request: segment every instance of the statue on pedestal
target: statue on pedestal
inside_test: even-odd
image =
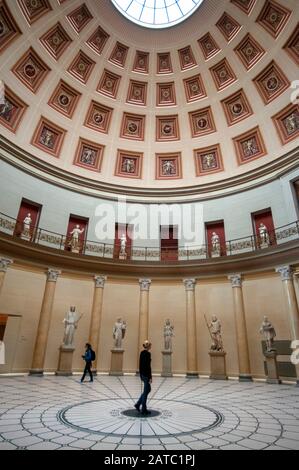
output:
[[[273,326],[270,321],[269,321],[267,316],[264,316],[264,319],[262,325],[260,329],[260,333],[264,335],[264,338],[266,342],[267,352],[276,351],[273,347],[274,344],[274,340],[276,336],[276,332]]]
[[[85,229],[83,227],[81,230],[80,225],[76,225],[76,227],[70,233],[71,238],[70,243],[71,251],[74,252],[79,252],[80,250],[80,242],[79,238],[82,233],[83,235],[83,233]]]
[[[32,221],[31,215],[29,212],[23,221],[23,227],[22,236],[27,237],[25,238],[30,238],[30,232]]]
[[[124,321],[120,318],[119,317],[114,325],[113,329],[114,347],[117,349],[121,349],[122,347],[122,340],[124,339],[127,326],[125,321]]]
[[[164,347],[165,351],[172,351],[172,337],[174,337],[174,327],[175,326],[171,325],[170,319],[166,320],[164,327]]]
[[[209,330],[211,337],[212,340],[211,351],[215,351],[222,352],[224,351],[222,337],[222,326],[220,320],[218,320],[217,316],[213,315],[212,320],[209,324],[205,316],[207,326]]]
[[[260,241],[262,245],[269,245],[270,243],[269,235],[268,230],[265,224],[261,222],[258,228],[259,233]]]
[[[120,256],[125,256],[128,254],[126,253],[127,239],[126,234],[123,233],[120,239],[121,248],[120,251]]]
[[[74,338],[75,330],[77,329],[78,325],[79,322],[82,317],[82,315],[78,315],[76,311],[76,307],[71,306],[69,312],[67,312],[66,317],[63,321],[65,328],[63,342],[63,347],[67,347],[72,348],[74,345]]]
[[[220,239],[219,235],[215,232],[213,232],[211,239],[212,249],[212,253],[215,254],[219,254],[220,256]]]

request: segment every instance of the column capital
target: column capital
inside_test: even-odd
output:
[[[61,273],[61,271],[52,269],[48,269],[46,273],[47,275],[47,281],[50,282],[57,282],[58,278]]]
[[[105,285],[106,280],[107,282],[107,277],[105,276],[94,276],[95,288],[101,288],[103,289]]]
[[[228,278],[231,282],[232,288],[242,288],[242,275],[240,274],[235,274],[228,276]]]
[[[186,291],[194,291],[195,289],[196,283],[196,279],[194,278],[190,278],[188,279],[184,279],[183,282],[185,286]]]
[[[149,291],[150,287],[152,281],[149,279],[139,279],[139,283],[141,291]]]
[[[280,274],[281,278],[282,281],[291,280],[292,280],[293,276],[293,269],[290,265],[286,265],[284,266],[280,266],[276,268],[276,272]]]
[[[5,258],[0,258],[0,272],[6,272],[8,268],[13,262],[13,260]]]

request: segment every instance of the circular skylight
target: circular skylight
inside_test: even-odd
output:
[[[145,27],[159,29],[173,26],[183,21],[193,14],[198,7],[202,4],[203,0],[111,0],[118,10],[127,18],[135,23]]]

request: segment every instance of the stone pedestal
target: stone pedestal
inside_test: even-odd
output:
[[[127,260],[127,254],[125,253],[120,253],[119,255],[119,259],[122,260]]]
[[[213,250],[211,253],[211,257],[214,258],[219,258],[221,255],[220,250]]]
[[[72,373],[72,368],[73,356],[74,348],[66,347],[61,345],[60,350],[58,368],[55,374],[58,376],[70,376],[74,373]]]
[[[265,355],[266,360],[267,364],[268,377],[267,375],[267,383],[272,384],[281,384],[281,380],[280,380],[278,372],[277,356],[277,352],[278,351],[274,350],[272,351],[265,351],[264,355]]]
[[[219,380],[227,380],[228,378],[226,370],[226,352],[222,351],[212,351],[212,349],[209,353],[210,357],[211,368],[211,372],[210,379]]]
[[[168,350],[163,350],[162,353],[162,372],[161,376],[164,377],[171,377],[173,376],[172,371],[172,351]]]
[[[266,249],[269,248],[269,243],[268,243],[264,241],[263,240],[260,244],[260,248],[262,249]]]
[[[24,230],[21,235],[21,239],[25,240],[30,241],[31,237],[30,232],[29,230]]]
[[[123,374],[123,358],[124,350],[122,349],[116,349],[116,348],[111,350],[111,366],[109,375],[114,376],[122,376]]]

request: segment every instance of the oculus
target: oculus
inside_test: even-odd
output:
[[[160,29],[170,27],[178,24],[184,21],[196,11],[203,2],[203,0],[169,0],[165,1],[157,0],[111,0],[115,7],[119,10],[121,14],[131,21],[141,26],[149,28]]]

